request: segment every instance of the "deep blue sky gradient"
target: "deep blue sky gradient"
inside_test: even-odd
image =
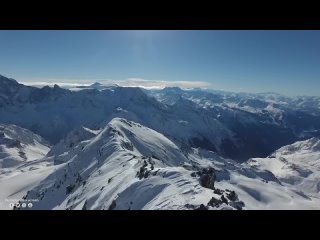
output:
[[[232,91],[255,92],[277,92],[289,95],[320,95],[320,31],[174,31],[71,31],[0,31],[0,74],[23,81],[27,80],[42,81],[53,79],[72,79],[81,81],[81,79],[117,79],[138,78],[154,80],[179,81],[205,81],[211,84],[212,88]]]

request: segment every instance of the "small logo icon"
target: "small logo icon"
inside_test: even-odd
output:
[[[14,207],[14,203],[10,203],[9,205],[11,209],[12,208]]]
[[[20,203],[16,203],[15,205],[18,209],[20,207]]]
[[[22,208],[26,208],[26,203],[22,203],[21,207],[22,205]]]
[[[32,203],[28,203],[28,207],[31,208],[32,208],[33,204]]]

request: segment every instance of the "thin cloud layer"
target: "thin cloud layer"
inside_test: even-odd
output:
[[[137,78],[131,78],[124,80],[103,80],[99,79],[91,80],[85,80],[63,79],[49,79],[40,81],[28,80],[24,80],[19,82],[29,86],[41,87],[46,86],[53,86],[56,84],[64,88],[74,88],[78,86],[89,86],[94,83],[98,82],[103,85],[118,85],[124,87],[139,87],[149,89],[161,89],[167,87],[193,88],[209,88],[212,86],[208,82],[200,81],[176,81],[154,80],[149,80]]]

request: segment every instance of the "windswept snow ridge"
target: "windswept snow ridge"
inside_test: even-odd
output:
[[[82,149],[64,162],[56,166],[57,170],[51,174],[36,187],[27,193],[20,202],[36,198],[33,209],[101,209],[109,210],[126,209],[266,209],[293,209],[297,208],[308,209],[316,208],[320,202],[319,195],[306,197],[294,188],[286,187],[271,171],[254,167],[249,164],[239,164],[232,160],[223,158],[216,153],[201,149],[191,148],[187,151],[181,151],[177,145],[163,135],[138,123],[121,118],[115,118],[103,129],[90,139],[79,142],[73,149]]]

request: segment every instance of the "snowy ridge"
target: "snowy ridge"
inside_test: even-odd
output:
[[[40,187],[40,193],[37,191],[27,194],[29,198],[42,196],[43,189],[47,189],[46,194],[42,197],[47,201],[41,201],[34,207],[42,209],[60,208],[59,205],[66,207],[77,207],[70,203],[71,196],[66,195],[67,189],[78,187],[76,191],[81,191],[81,196],[86,197],[97,194],[97,188],[102,189],[109,181],[110,187],[106,189],[100,197],[104,199],[104,205],[94,206],[98,202],[93,202],[92,209],[104,208],[110,204],[113,198],[112,196],[116,197],[114,191],[117,189],[123,189],[138,180],[137,174],[142,167],[151,169],[157,166],[162,167],[177,164],[182,160],[186,160],[184,156],[174,144],[162,135],[133,122],[130,122],[124,119],[116,118],[111,121],[99,134],[91,139],[84,147],[81,153],[79,153],[68,162],[58,166],[58,170],[48,177]],[[85,187],[79,185],[80,179],[82,184],[85,182]],[[87,207],[91,209],[88,198]],[[148,136],[150,138],[143,137],[143,135]],[[113,184],[116,189],[111,188]],[[157,159],[161,157],[161,161]],[[164,152],[164,148],[167,153]]]
[[[192,148],[183,153],[174,143],[161,134],[140,124],[120,118],[114,118],[104,129],[91,139],[80,142],[81,150],[66,162],[56,166],[56,170],[36,187],[27,193],[24,199],[36,199],[40,201],[34,203],[34,209],[107,209],[111,210],[120,209],[191,209],[281,209],[300,208],[304,209],[317,208],[320,199],[316,197],[306,197],[293,189],[284,186],[272,172],[245,164],[240,164],[228,159],[222,158],[216,153],[201,149]]]

